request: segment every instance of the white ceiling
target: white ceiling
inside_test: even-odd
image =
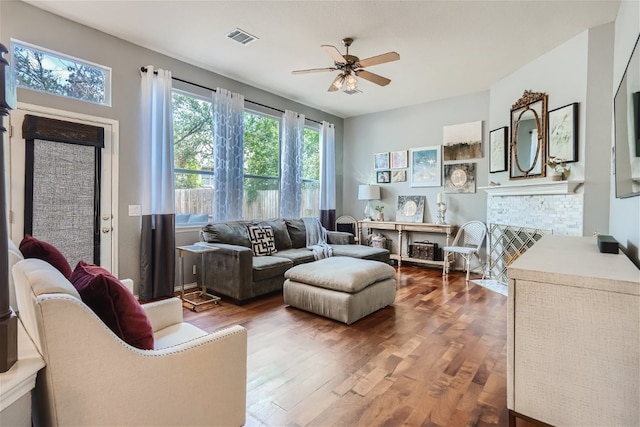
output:
[[[588,28],[615,20],[620,1],[616,0],[527,1],[523,0],[501,1],[268,1],[152,1],[83,1],[25,0],[30,4],[145,47],[234,79],[344,118],[487,90],[495,82]],[[333,66],[332,60],[320,46],[324,44],[335,45],[344,55],[343,37],[355,38],[350,53],[362,59],[390,51],[399,52],[400,61],[372,66],[368,70],[391,79],[391,83],[384,88],[359,78],[358,88],[364,93],[353,95],[326,90],[337,73],[291,75],[292,70]],[[260,39],[244,47],[225,36],[237,26]]]

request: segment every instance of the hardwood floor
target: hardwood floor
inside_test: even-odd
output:
[[[450,273],[448,279],[443,279],[440,270],[413,266],[402,266],[397,272],[398,288],[395,303],[349,326],[284,305],[280,294],[242,306],[223,301],[221,305],[198,313],[185,310],[185,319],[208,331],[239,323],[248,329],[248,359],[247,426],[503,426],[508,424],[506,401],[506,359],[507,297],[470,283],[466,285],[463,273]]]

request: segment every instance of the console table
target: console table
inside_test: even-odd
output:
[[[448,224],[440,224],[407,222],[385,221],[374,221],[362,220],[358,222],[358,238],[362,244],[366,228],[368,234],[374,230],[388,230],[397,231],[398,235],[398,249],[397,253],[391,253],[390,258],[396,260],[399,267],[403,261],[432,265],[443,266],[445,261],[428,260],[409,257],[407,245],[407,252],[403,254],[403,242],[405,235],[409,238],[411,232],[446,234],[446,241],[445,245],[449,245],[453,234],[457,231],[457,226]]]
[[[528,418],[554,425],[640,426],[640,270],[623,254],[599,253],[595,237],[577,237],[545,235],[525,253],[508,267],[507,406],[509,410],[509,424],[515,427],[517,418]]]

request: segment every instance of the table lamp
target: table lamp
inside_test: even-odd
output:
[[[380,200],[380,185],[375,185],[365,184],[363,185],[359,185],[358,194],[358,200],[367,200],[367,204],[365,208],[364,214],[364,218],[371,220],[373,217],[372,211],[370,203],[371,200]]]

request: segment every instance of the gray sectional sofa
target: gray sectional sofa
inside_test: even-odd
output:
[[[273,219],[262,221],[235,221],[206,224],[201,231],[201,242],[196,244],[215,247],[219,249],[205,254],[206,286],[211,293],[225,297],[237,304],[244,304],[258,297],[282,290],[285,279],[283,274],[293,266],[315,261],[312,251],[306,248],[306,231],[303,219]],[[389,250],[354,244],[354,236],[350,233],[327,231],[327,241],[333,249],[333,256],[344,256],[386,262],[390,261]],[[269,225],[273,230],[277,252],[268,256],[254,256],[252,250],[247,229],[249,225]]]

